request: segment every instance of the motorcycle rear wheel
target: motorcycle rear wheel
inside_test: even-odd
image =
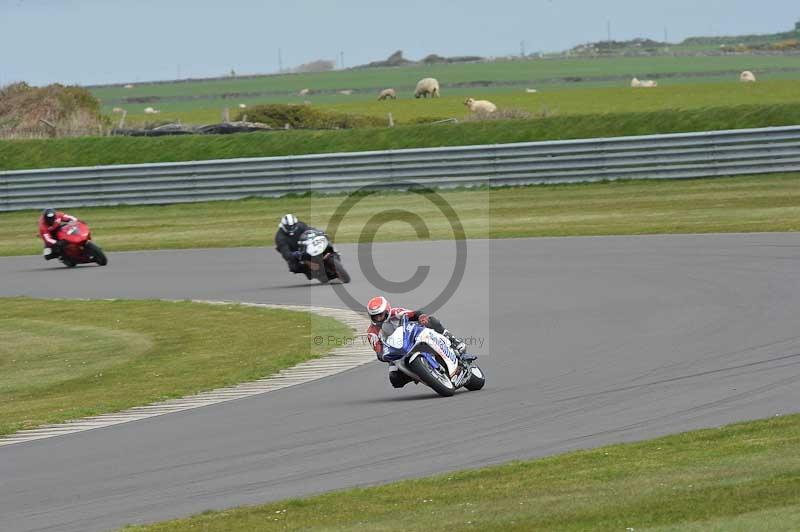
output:
[[[480,368],[476,365],[472,365],[470,368],[470,376],[464,385],[466,389],[471,391],[475,391],[479,390],[483,388],[485,384],[485,375]]]
[[[447,397],[454,395],[455,389],[448,376],[443,374],[438,370],[432,368],[424,356],[419,355],[408,365],[416,375],[427,385],[439,394],[440,396]]]

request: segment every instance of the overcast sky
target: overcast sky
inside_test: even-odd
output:
[[[670,41],[679,41],[688,36],[776,32],[791,29],[800,17],[800,0],[673,0],[656,2],[649,0],[299,0],[287,1],[245,0],[0,0],[0,85],[22,80],[38,85],[54,82],[87,84],[215,76],[235,69],[238,74],[278,72],[278,48],[285,68],[322,58],[339,61],[342,51],[346,67],[384,58],[399,48],[408,58],[418,59],[428,54],[498,56],[519,53],[522,40],[528,52],[563,50],[580,43],[605,39],[609,21],[613,40],[646,37],[662,40],[666,29]]]

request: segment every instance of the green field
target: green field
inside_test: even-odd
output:
[[[636,77],[669,76],[684,80],[701,74],[736,73],[728,78],[735,82],[741,70],[763,71],[764,80],[779,75],[782,70],[788,70],[795,78],[800,77],[800,64],[796,56],[734,55],[736,56],[662,57],[623,57],[588,59],[570,59],[503,61],[346,70],[318,73],[273,75],[257,77],[137,84],[129,90],[121,86],[92,88],[92,92],[107,104],[123,98],[153,96],[164,98],[183,96],[231,95],[251,92],[292,93],[271,101],[282,102],[298,102],[308,98],[314,101],[315,95],[305,98],[295,95],[302,89],[329,91],[348,89],[368,90],[368,94],[336,95],[336,99],[375,98],[380,88],[393,87],[400,91],[400,98],[412,98],[415,82],[424,77],[437,77],[444,88],[453,84],[488,83],[496,84],[509,83],[523,84],[528,82],[560,86],[576,84],[562,78],[581,78],[581,82],[604,81],[609,77],[626,78]],[[196,102],[187,102],[187,108],[195,107]],[[231,97],[231,101],[238,102],[238,97]]]
[[[207,512],[198,516],[125,530],[148,532],[175,532],[192,530],[230,532],[285,530],[319,531],[450,531],[454,530],[507,531],[753,531],[797,531],[800,527],[800,416],[794,415],[669,436],[639,443],[616,445],[541,459],[390,484],[384,486],[335,492],[305,499],[292,499],[259,506]]]
[[[689,180],[633,180],[602,183],[447,191],[440,191],[441,197],[457,212],[467,238],[729,232],[800,231],[800,174],[784,174]],[[277,222],[284,213],[293,212],[313,226],[329,228],[333,214],[347,197],[339,195],[257,199],[162,206],[133,206],[67,209],[71,213],[84,219],[91,225],[94,239],[107,251],[208,247],[271,246]],[[338,243],[360,241],[368,220],[399,205],[423,218],[429,230],[429,239],[453,239],[454,235],[450,223],[422,193],[382,193],[360,202],[342,220],[335,238]],[[0,255],[39,254],[42,242],[35,236],[38,211],[0,213],[4,236],[0,244]],[[376,241],[416,240],[416,233],[405,223],[394,222],[381,226]],[[263,228],[253,232],[253,212],[263,221]]]
[[[204,135],[161,137],[88,137],[39,140],[16,140],[0,141],[0,170],[182,161],[376,150],[485,144],[684,132],[800,124],[800,102],[794,103],[757,105],[599,114],[562,114],[559,107],[556,116],[531,120],[495,120],[449,124],[425,124],[382,128],[312,131],[297,130],[260,132],[231,135]],[[586,94],[586,102],[591,102],[591,94]],[[645,99],[640,105],[649,105]]]
[[[531,94],[520,91],[500,91],[487,95],[501,109],[519,109],[527,111],[536,116],[546,115],[569,116],[578,115],[656,112],[666,110],[677,111],[745,105],[758,105],[800,103],[800,80],[785,80],[750,84],[743,84],[739,82],[671,85],[649,90],[634,90],[628,87],[610,87],[565,89]],[[407,122],[429,116],[466,118],[470,113],[463,104],[464,97],[445,97],[436,100],[424,101],[409,99],[383,102],[373,101],[332,104],[325,107],[337,111],[358,114],[381,115],[391,112],[397,122]],[[471,90],[470,95],[484,97],[480,90]]]
[[[655,89],[635,90],[620,84],[543,89],[536,93],[527,93],[523,90],[504,87],[461,89],[449,91],[442,98],[423,100],[408,98],[378,102],[374,98],[328,97],[324,101],[312,100],[313,104],[325,109],[360,115],[372,115],[384,117],[391,111],[396,124],[411,123],[420,119],[433,120],[445,118],[465,119],[471,114],[463,104],[465,97],[487,98],[496,103],[500,109],[517,109],[527,111],[535,117],[546,115],[574,115],[604,113],[619,113],[695,109],[726,106],[800,103],[800,79],[775,79],[754,84],[743,84],[734,80],[711,82],[705,79],[689,83],[665,82]],[[126,120],[128,126],[156,121],[167,122],[178,121],[188,124],[216,123],[222,121],[222,108],[228,104],[232,120],[239,111],[235,104],[207,100],[199,100],[192,102],[178,102],[157,105],[163,113],[152,116],[143,114],[144,105],[131,109]],[[248,98],[241,101],[249,105],[277,101],[269,98]]]
[[[0,435],[51,423],[122,410],[132,407],[261,378],[323,354],[328,348],[314,346],[311,336],[344,335],[350,330],[338,321],[313,314],[231,305],[211,305],[185,302],[36,300],[25,298],[1,298],[0,313]]]

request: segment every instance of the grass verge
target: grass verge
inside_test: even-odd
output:
[[[396,483],[378,487],[335,492],[319,496],[202,514],[194,517],[129,529],[142,532],[288,530],[392,530],[415,531],[445,530],[550,531],[581,531],[754,530],[787,531],[800,529],[800,462],[797,458],[800,441],[800,414],[675,435],[638,443],[616,445],[547,458]]]
[[[110,412],[260,378],[323,354],[327,349],[313,345],[312,335],[340,335],[350,330],[335,320],[308,313],[230,305],[212,305],[184,302],[142,301],[98,301],[40,300],[25,298],[3,298],[0,313],[0,435],[41,425]]]
[[[93,137],[0,141],[0,170],[16,170],[42,168],[184,161],[396,149],[606,137],[792,125],[800,124],[800,103],[755,104],[686,109],[680,107],[680,97],[671,104],[669,100],[660,103],[674,107],[636,112],[605,113],[594,110],[584,114],[561,114],[533,120],[485,121],[433,125],[429,124],[400,126],[392,128],[373,128],[313,131],[303,130],[256,132],[244,134],[160,137]],[[647,92],[630,94],[628,105],[639,99],[648,100]],[[453,100],[449,103],[464,112],[460,101]],[[592,101],[592,94],[583,94],[581,98]],[[428,115],[438,116],[430,106]]]
[[[440,195],[457,212],[468,238],[499,238],[545,236],[622,235],[668,233],[775,232],[800,230],[800,174],[771,175],[687,180],[634,180],[599,183],[468,190],[440,191]],[[255,199],[163,206],[131,206],[66,209],[91,224],[94,239],[107,251],[209,247],[272,246],[278,219],[286,212],[292,212],[316,227],[330,228],[332,215],[345,200],[345,196],[313,196]],[[359,202],[343,219],[335,238],[338,243],[363,241],[364,229],[377,229],[376,241],[416,240],[417,235],[405,222],[391,222],[377,227],[366,224],[370,220],[381,222],[380,214],[401,206],[425,220],[431,240],[453,239],[454,235],[449,221],[423,193],[381,193]],[[0,256],[40,253],[41,245],[36,233],[37,211],[0,213],[4,236],[0,243]]]

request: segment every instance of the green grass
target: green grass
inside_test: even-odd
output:
[[[138,531],[167,532],[189,530],[238,532],[268,530],[385,531],[492,530],[501,531],[593,531],[742,530],[787,531],[800,529],[800,416],[794,415],[675,435],[638,443],[617,445],[535,460],[400,482],[384,486],[335,492],[305,499],[293,499],[263,505],[204,513],[194,517],[129,529]]]
[[[327,131],[278,131],[228,135],[161,137],[157,138],[97,137],[0,141],[0,170],[6,170],[218,159],[426,147],[474,145],[483,144],[684,132],[800,124],[800,102],[687,109],[664,109],[656,111],[589,114],[568,114],[561,108],[549,109],[558,116],[533,120],[493,121]],[[649,102],[653,97],[643,94],[647,90],[629,95],[629,105],[655,106],[666,102]],[[463,107],[459,102],[451,101],[448,105]],[[591,101],[591,93],[581,97]],[[681,99],[676,97],[672,103],[676,105]],[[624,99],[615,104],[624,107]]]
[[[800,173],[689,180],[633,180],[588,184],[534,186],[507,188],[440,191],[441,197],[456,210],[468,238],[680,233],[785,231],[800,231]],[[338,195],[255,199],[161,206],[131,206],[66,209],[88,222],[93,230],[93,236],[106,251],[206,247],[271,246],[277,222],[284,213],[293,212],[311,224],[323,228],[330,227],[331,217],[347,197]],[[337,243],[358,242],[367,221],[375,215],[401,206],[423,218],[430,232],[429,239],[453,239],[454,235],[450,223],[424,195],[397,192],[379,194],[359,202],[342,221],[335,238]],[[37,210],[0,213],[4,236],[0,243],[0,255],[38,254],[42,245],[36,235]],[[380,227],[376,240],[387,241],[417,239],[416,233],[405,223],[393,222]],[[264,222],[254,226],[253,212]]]
[[[311,335],[341,335],[349,331],[344,325],[332,319],[304,313],[230,305],[219,306],[185,302],[36,300],[25,298],[2,298],[0,302],[0,435],[45,424],[121,410],[131,407],[257,379],[323,354],[328,349],[312,345]]]

